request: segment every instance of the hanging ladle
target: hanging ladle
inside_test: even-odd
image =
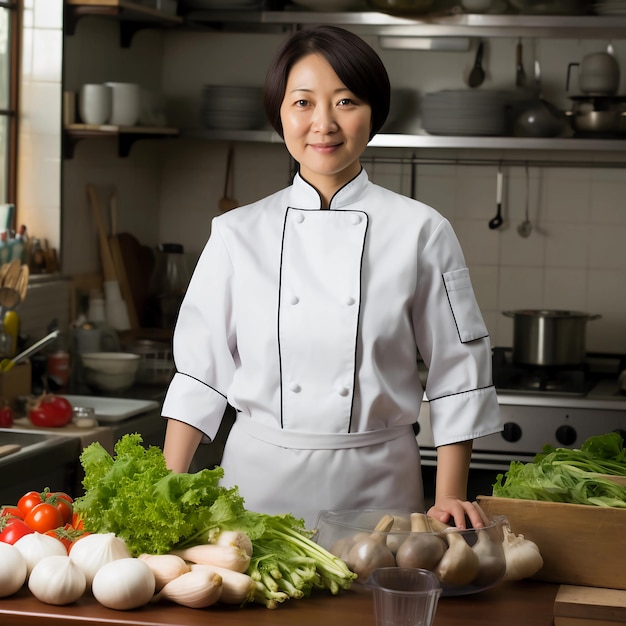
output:
[[[474,88],[479,87],[484,82],[485,76],[485,72],[482,65],[484,46],[484,42],[480,40],[477,50],[474,65],[469,75],[468,82],[469,87]]]
[[[503,222],[502,213],[502,195],[503,179],[501,166],[498,166],[497,177],[497,188],[496,192],[497,198],[496,197],[497,205],[497,212],[496,216],[489,221],[489,229],[496,229],[501,226]]]
[[[525,211],[525,217],[524,221],[519,224],[518,229],[518,233],[521,237],[525,238],[529,237],[532,231],[532,224],[529,218],[529,198],[530,194],[529,171],[528,165],[526,162],[525,173],[526,190]]]

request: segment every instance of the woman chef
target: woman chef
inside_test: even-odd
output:
[[[380,508],[424,509],[419,451],[413,429],[423,397],[417,366],[418,350],[429,370],[426,388],[438,458],[435,504],[428,513],[460,527],[482,524],[465,495],[472,439],[502,430],[492,378],[489,336],[476,302],[462,252],[449,223],[433,208],[370,183],[359,159],[370,139],[379,131],[388,113],[390,92],[388,75],[378,55],[357,36],[336,27],[322,26],[295,33],[280,49],[266,77],[265,109],[299,168],[291,186],[268,197],[214,218],[210,238],[199,260],[180,311],[174,335],[176,370],[161,411],[168,419],[164,450],[169,469],[186,472],[198,444],[216,436],[227,402],[238,411],[221,460],[225,486],[238,486],[248,509],[273,514],[292,513],[312,528],[321,509]]]

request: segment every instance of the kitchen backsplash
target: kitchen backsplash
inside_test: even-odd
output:
[[[626,352],[626,168],[536,167],[529,159],[529,215],[533,228],[529,238],[521,238],[516,228],[523,219],[527,201],[525,165],[506,166],[507,157],[520,162],[524,155],[473,153],[470,149],[462,155],[447,153],[433,156],[433,163],[416,165],[415,196],[448,216],[462,243],[477,295],[495,345],[512,345],[512,320],[501,311],[522,308],[578,309],[603,316],[587,325],[588,349],[592,351]],[[64,241],[83,242],[82,246],[64,250],[64,266],[68,272],[90,272],[99,267],[95,233],[85,206],[85,183],[95,183],[105,198],[114,185],[119,195],[120,229],[132,232],[149,246],[165,240],[183,243],[193,265],[206,240],[222,194],[228,144],[188,138],[136,144],[126,159],[118,159],[114,142],[80,142],[73,159],[64,161]],[[188,32],[167,34],[144,31],[137,34],[130,50],[110,51],[116,63],[107,65],[105,53],[89,61],[66,62],[66,81],[72,90],[84,82],[126,79],[130,69],[123,61],[133,57],[153,64],[151,53],[163,56],[161,83],[169,108],[170,123],[197,129],[202,84],[262,84],[266,66],[282,36]],[[472,53],[383,51],[394,86],[419,88],[420,93],[437,89],[463,87],[463,68],[473,61]],[[235,144],[235,198],[244,204],[283,187],[290,179],[290,162],[282,144],[240,143]],[[568,62],[578,61],[584,53],[606,47],[607,41],[538,41],[530,51],[541,59],[545,95],[562,107],[569,102],[564,90]],[[411,189],[410,165],[383,163],[382,155],[411,158],[412,150],[377,150],[369,152],[366,168],[374,182],[409,194]],[[513,80],[515,39],[492,39],[485,58],[488,73],[484,88],[504,88]],[[101,46],[117,46],[115,26],[86,20],[66,47],[67,54],[75,55],[95,37]],[[503,227],[492,231],[487,225],[496,212],[496,168],[494,160],[505,158],[504,173]],[[489,159],[492,165],[455,165],[455,157]],[[613,41],[622,65],[626,69],[626,41]],[[153,84],[155,79],[153,66],[148,76]],[[437,156],[451,161],[438,165]],[[141,63],[136,61],[134,71],[141,72]]]

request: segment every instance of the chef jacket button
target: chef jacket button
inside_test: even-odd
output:
[[[295,305],[299,303],[299,299],[297,296],[293,295],[294,296],[291,296],[289,301],[291,305]]]
[[[347,396],[349,394],[349,390],[347,386],[339,385],[336,390],[339,395],[343,397]]]
[[[357,225],[361,223],[362,219],[362,217],[358,214],[351,214],[351,216],[350,218],[353,225]]]
[[[346,300],[346,305],[349,306],[353,306],[356,302],[356,300],[352,297],[348,297]]]
[[[303,214],[301,213],[295,213],[294,218],[295,222],[298,223],[302,223],[304,220],[305,219]]]
[[[299,393],[301,390],[301,388],[299,384],[295,382],[291,382],[289,385],[289,389],[294,393]]]

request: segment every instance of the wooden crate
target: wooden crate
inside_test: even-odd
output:
[[[538,545],[544,560],[543,568],[533,577],[538,580],[565,584],[618,589],[626,589],[626,542],[623,537],[626,526],[626,509],[610,508],[572,504],[480,496],[476,499],[488,515],[504,515],[508,518],[511,529],[515,534],[521,534]]]

